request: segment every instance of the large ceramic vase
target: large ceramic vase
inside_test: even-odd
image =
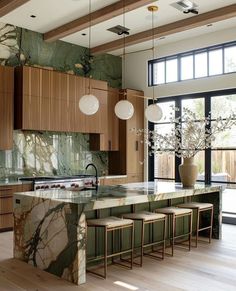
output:
[[[182,184],[183,184],[183,187],[193,187],[196,181],[198,173],[198,168],[196,164],[194,164],[194,157],[190,157],[192,158],[185,158],[184,157],[183,162],[180,166],[179,164],[179,172]]]

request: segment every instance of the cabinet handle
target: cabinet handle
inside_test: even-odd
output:
[[[111,141],[109,140],[108,142],[109,150],[111,150]]]
[[[139,144],[137,140],[135,146],[136,151],[140,150],[139,149]]]

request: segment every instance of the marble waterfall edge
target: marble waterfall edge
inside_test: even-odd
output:
[[[14,257],[24,261],[36,267],[56,275],[73,283],[77,284],[81,284],[85,282],[85,269],[86,265],[85,258],[85,235],[86,231],[85,216],[79,205],[39,198],[37,197],[25,198],[21,196],[19,200],[15,195],[14,204]]]

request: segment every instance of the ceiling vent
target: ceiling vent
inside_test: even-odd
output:
[[[180,1],[170,4],[171,6],[184,13],[189,13],[198,14],[198,5],[193,2],[192,2],[188,0],[183,0],[181,1]]]
[[[119,25],[112,27],[108,29],[107,30],[114,33],[119,35],[123,35],[124,34],[129,35],[129,30],[131,30],[123,26]]]

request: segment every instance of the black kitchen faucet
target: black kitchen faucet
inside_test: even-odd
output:
[[[93,163],[89,163],[86,167],[85,169],[87,170],[89,166],[91,166],[95,169],[96,177],[96,182],[94,183],[96,183],[95,187],[97,192],[98,188],[98,173],[97,168]]]

